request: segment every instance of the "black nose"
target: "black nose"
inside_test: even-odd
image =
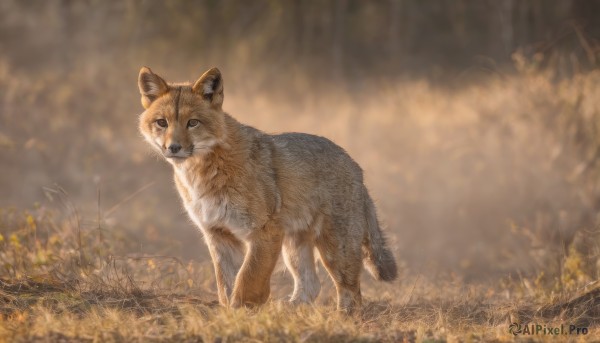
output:
[[[173,143],[175,144],[171,144],[168,148],[169,151],[174,154],[180,151],[182,147],[180,144]]]

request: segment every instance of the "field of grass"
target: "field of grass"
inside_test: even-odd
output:
[[[260,341],[465,342],[514,341],[509,325],[517,323],[518,341],[600,341],[600,51],[596,25],[585,26],[577,17],[594,18],[591,1],[520,2],[468,1],[456,6],[451,3],[334,1],[324,6],[321,2],[231,1],[40,1],[2,0],[0,8],[0,342],[215,342]],[[335,311],[335,289],[322,267],[319,272],[323,289],[314,306],[292,307],[285,302],[293,287],[290,275],[281,269],[272,276],[272,299],[262,308],[232,310],[218,305],[211,261],[199,231],[189,222],[174,188],[170,166],[152,154],[137,130],[137,115],[142,111],[137,84],[138,70],[145,64],[169,81],[193,81],[209,68],[217,65],[224,75],[225,95],[224,109],[242,122],[270,133],[293,131],[324,135],[343,147],[361,166],[400,270],[397,282],[386,284],[362,278],[363,310],[349,317]],[[543,335],[551,328],[572,329],[579,335]]]
[[[13,197],[5,198],[0,213],[0,341],[190,342],[279,341],[378,341],[399,342],[512,341],[509,324],[586,329],[586,334],[553,336],[556,341],[600,340],[599,238],[597,213],[600,208],[600,100],[600,73],[596,71],[562,78],[556,71],[536,68],[536,62],[515,54],[517,73],[467,81],[460,89],[442,89],[425,82],[366,83],[359,98],[350,91],[314,89],[298,103],[277,92],[249,98],[250,92],[235,84],[226,98],[226,109],[242,120],[270,132],[293,130],[326,135],[344,147],[362,164],[402,270],[398,282],[382,284],[363,277],[364,306],[361,312],[351,317],[335,312],[335,293],[325,272],[319,271],[323,289],[315,306],[292,307],[284,301],[293,284],[289,275],[281,271],[274,274],[272,301],[258,309],[229,309],[218,306],[211,265],[202,242],[181,211],[167,167],[149,155],[135,130],[135,77],[130,81],[132,90],[113,105],[119,112],[114,114],[102,101],[81,102],[77,94],[93,91],[97,85],[84,84],[73,71],[71,83],[81,86],[76,93],[72,84],[55,88],[51,72],[34,81],[3,66],[0,70],[6,128],[0,127],[2,190]],[[548,335],[520,335],[523,340],[545,340]],[[34,109],[43,105],[53,116],[39,116]],[[285,92],[304,88],[301,78]],[[88,120],[81,111],[97,114]],[[14,116],[19,111],[27,120]]]
[[[0,72],[0,341],[95,341],[99,342],[162,341],[384,341],[395,342],[512,341],[509,324],[522,324],[521,340],[545,340],[549,336],[524,334],[529,325],[587,329],[587,334],[553,336],[556,341],[600,341],[600,76],[597,41],[587,40],[577,28],[567,37],[576,47],[571,54],[549,48],[538,54],[526,47],[513,55],[514,65],[506,67],[481,56],[474,67],[460,72],[432,67],[431,76],[415,72],[403,78],[400,57],[415,52],[409,49],[381,64],[352,66],[330,71],[318,61],[330,58],[328,47],[314,56],[314,67],[296,60],[287,36],[272,28],[288,23],[274,1],[248,15],[226,0],[216,15],[200,6],[188,14],[181,2],[166,2],[162,8],[153,2],[30,2],[2,1]],[[225,96],[224,109],[243,122],[272,133],[291,131],[307,132],[328,137],[348,151],[361,165],[400,269],[399,281],[385,285],[363,277],[364,310],[350,318],[336,312],[334,287],[322,269],[319,273],[323,288],[315,306],[292,308],[284,302],[292,287],[290,275],[281,270],[273,276],[272,299],[264,308],[231,310],[218,306],[210,258],[199,234],[183,212],[168,165],[151,154],[137,131],[137,116],[141,111],[137,82],[138,69],[145,64],[170,81],[193,80],[209,67],[218,66],[224,74]],[[360,41],[378,42],[367,29]],[[371,57],[364,61],[378,61],[375,51],[359,51]],[[328,27],[326,13],[314,20]],[[244,19],[231,26],[229,14]],[[366,9],[364,22],[376,22]],[[214,36],[215,22],[224,30]],[[255,15],[267,13],[267,22]]]
[[[290,291],[291,278],[280,271],[273,280],[275,290],[272,301],[259,309],[229,309],[218,306],[210,265],[206,263],[184,263],[176,257],[133,254],[117,255],[114,251],[134,249],[131,237],[116,235],[99,227],[96,231],[80,232],[76,210],[66,205],[61,212],[42,206],[27,210],[3,210],[0,219],[1,228],[13,228],[0,236],[1,251],[0,255],[3,271],[0,281],[0,340],[8,342],[134,342],[171,341],[176,342],[299,341],[303,342],[344,341],[404,342],[510,341],[514,338],[508,331],[509,324],[515,322],[568,329],[571,325],[588,330],[587,334],[559,336],[558,341],[585,341],[600,339],[597,328],[600,316],[600,290],[594,282],[582,288],[557,292],[549,290],[537,279],[523,278],[516,280],[505,278],[495,283],[467,283],[458,275],[433,279],[423,275],[406,273],[394,284],[377,284],[364,279],[364,306],[360,313],[350,316],[336,312],[332,285],[321,272],[321,279],[325,287],[316,305],[293,307],[285,302],[284,295]],[[65,195],[61,189],[46,189],[58,199]],[[540,335],[524,336],[528,339],[541,340],[549,336]]]

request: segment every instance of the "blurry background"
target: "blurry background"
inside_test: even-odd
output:
[[[467,280],[494,279],[508,275],[537,275],[551,282],[589,281],[597,277],[600,268],[598,218],[600,206],[600,70],[600,1],[574,0],[552,1],[477,0],[435,1],[263,1],[32,1],[6,0],[0,1],[0,206],[6,211],[52,205],[44,188],[61,186],[76,209],[84,236],[98,229],[136,236],[134,252],[175,256],[185,260],[205,260],[209,257],[199,234],[186,217],[173,184],[171,167],[153,155],[137,132],[137,115],[142,112],[137,85],[138,70],[145,64],[169,81],[193,81],[211,66],[219,66],[225,79],[225,110],[241,121],[271,133],[298,131],[327,136],[347,150],[362,166],[397,258],[408,272],[433,275],[450,271]]]

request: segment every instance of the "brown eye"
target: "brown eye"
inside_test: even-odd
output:
[[[155,124],[162,128],[166,128],[168,125],[167,121],[164,119],[159,119],[155,122],[157,123]]]
[[[195,127],[199,125],[200,124],[199,120],[194,119],[190,119],[192,120],[189,120],[187,126],[190,127]]]

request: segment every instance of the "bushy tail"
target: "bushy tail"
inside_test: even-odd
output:
[[[392,252],[387,248],[385,237],[379,226],[375,207],[365,187],[364,200],[366,220],[367,225],[365,235],[362,246],[363,254],[363,262],[365,267],[374,278],[381,281],[394,281],[397,277],[397,266]]]

